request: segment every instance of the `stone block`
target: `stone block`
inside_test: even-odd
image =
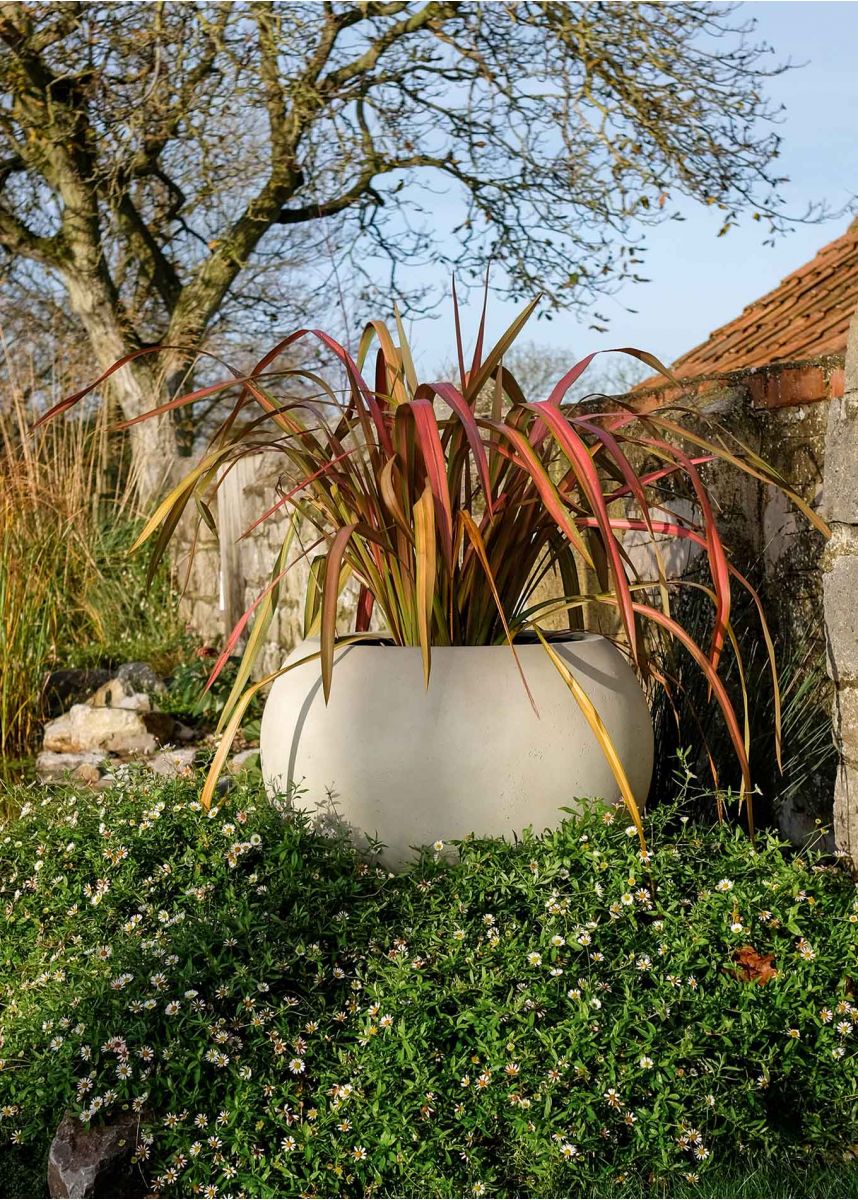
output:
[[[96,668],[90,669],[64,668],[50,672],[45,685],[45,697],[47,716],[57,716],[69,708],[71,704],[83,702],[110,679],[110,672],[105,669]]]
[[[823,514],[827,520],[858,525],[858,391],[847,391],[843,397],[832,399],[829,409],[826,446]]]
[[[183,775],[192,768],[196,752],[193,746],[179,749],[169,749],[162,751],[149,759],[147,764],[154,774],[165,777],[177,777]]]
[[[257,766],[259,763],[260,752],[258,748],[252,748],[240,752],[232,756],[228,762],[227,769],[230,774],[237,774],[250,767]]]
[[[49,751],[42,751],[36,758],[36,772],[39,779],[46,782],[52,782],[68,780],[93,785],[100,781],[102,773],[100,768],[104,758],[103,754],[93,751],[77,753],[60,753]]]
[[[824,516],[830,521],[841,522],[858,526],[858,310],[849,328],[843,395],[832,399],[829,409],[826,442],[824,505]]]
[[[140,693],[151,694],[164,692],[166,689],[164,681],[161,677],[147,662],[128,662],[121,665],[116,672],[116,678],[133,693]]]
[[[120,754],[152,754],[157,747],[156,738],[147,728],[142,714],[128,709],[96,707],[86,704],[72,706],[69,711],[46,725],[44,732],[43,750],[61,753],[76,753],[90,751],[110,752]]]
[[[824,612],[829,652],[829,672],[835,681],[858,681],[858,555],[843,553],[832,559],[823,579]]]
[[[858,770],[842,762],[836,778],[834,792],[834,832],[837,849],[848,855],[852,862],[854,869],[858,870]]]
[[[834,704],[835,716],[835,728],[843,761],[858,769],[858,685],[844,684],[837,691]]]
[[[109,708],[124,709],[141,712],[148,712],[152,709],[149,697],[146,693],[135,691],[130,684],[117,677],[107,681],[92,695],[86,703],[94,708]]]

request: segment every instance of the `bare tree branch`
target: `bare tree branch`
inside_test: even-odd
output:
[[[369,305],[378,293],[416,311],[434,303],[434,279],[408,269],[428,261],[465,280],[482,276],[488,258],[496,264],[496,286],[510,297],[542,292],[547,307],[589,309],[626,279],[639,279],[644,230],[675,215],[678,198],[690,198],[718,210],[724,231],[749,212],[770,238],[800,219],[819,220],[824,209],[789,214],[777,175],[777,112],[765,99],[766,80],[783,70],[729,3],[605,4],[552,0],[356,0],[114,3],[0,0],[0,236],[8,282],[0,301],[0,320],[13,325],[28,305],[54,305],[62,322],[70,308],[99,360],[161,341],[192,347],[215,337],[249,338],[262,322],[291,322],[316,303],[328,305],[332,279]],[[142,360],[116,381],[117,398],[129,416],[152,404],[156,392],[178,386],[189,368],[188,354],[175,352],[150,366]]]
[[[0,205],[0,244],[6,250],[14,254],[21,255],[47,265],[55,265],[60,261],[62,253],[62,243],[57,237],[44,237],[36,234],[28,226],[5,207]]]

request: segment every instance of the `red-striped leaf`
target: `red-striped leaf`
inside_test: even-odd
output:
[[[437,394],[454,410],[461,423],[472,452],[483,487],[487,509],[492,512],[492,495],[488,461],[477,423],[469,406],[462,395],[449,383],[437,382],[430,385],[421,385],[415,394],[415,398],[420,397],[425,393]]]
[[[431,487],[438,515],[442,541],[447,562],[452,566],[453,520],[446,468],[446,460],[433,407],[426,399],[415,398],[401,407],[411,412],[428,480]]]
[[[436,560],[435,505],[431,487],[428,483],[421,496],[414,505],[415,554],[416,566],[416,611],[419,641],[423,664],[425,684],[428,688],[431,663],[431,622],[435,591]]]
[[[621,554],[612,532],[601,482],[587,447],[556,406],[547,402],[526,406],[543,420],[575,469],[594,514],[597,518],[607,554],[610,562],[624,627],[629,641],[633,659],[638,659],[638,648],[630,592]]]

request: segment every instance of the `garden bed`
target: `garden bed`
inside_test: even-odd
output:
[[[849,1194],[856,1178],[843,1157],[857,1137],[858,905],[854,884],[836,862],[789,851],[764,834],[754,850],[735,827],[699,828],[682,820],[680,810],[660,810],[646,820],[650,856],[644,856],[622,810],[593,809],[554,832],[511,845],[478,839],[430,852],[408,876],[390,877],[348,846],[308,829],[285,803],[269,803],[249,779],[207,814],[199,809],[199,779],[156,780],[145,768],[129,768],[107,793],[20,788],[21,815],[0,829],[0,1031],[0,1193],[36,1195],[51,1139],[63,1111],[96,1125],[130,1112],[140,1116],[128,1187],[163,1195],[384,1196],[700,1194],[764,1194],[774,1178],[804,1194]]]

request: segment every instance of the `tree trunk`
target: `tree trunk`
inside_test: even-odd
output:
[[[176,476],[179,455],[174,421],[169,414],[131,427],[129,433],[132,457],[132,483],[140,509],[148,513]],[[97,369],[101,374],[129,352],[129,346],[121,332],[115,311],[108,297],[99,294],[98,282],[71,271],[65,275],[72,310],[81,320],[94,354]],[[125,420],[132,419],[154,408],[168,397],[154,354],[151,362],[141,359],[124,366],[109,379],[107,386]]]

